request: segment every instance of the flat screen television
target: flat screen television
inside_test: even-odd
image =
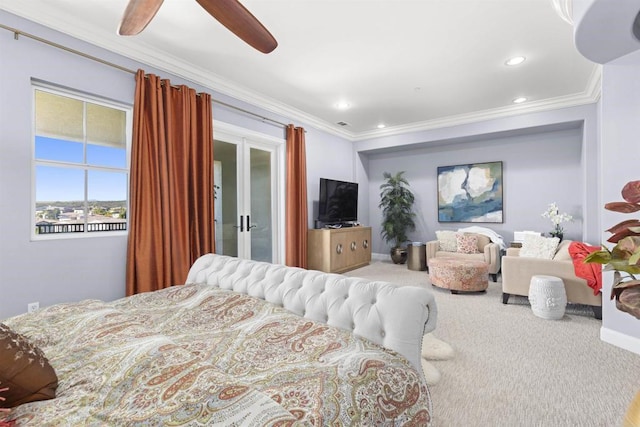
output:
[[[358,184],[356,183],[336,180],[324,178],[320,178],[319,201],[319,213],[318,220],[327,223],[339,223],[357,220],[358,198]]]

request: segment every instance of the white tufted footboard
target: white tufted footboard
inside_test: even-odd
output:
[[[374,281],[260,262],[213,254],[208,254],[198,258],[189,271],[186,283],[205,283],[253,296],[283,307],[296,314],[309,319],[352,331],[356,334],[403,355],[421,372],[421,347],[423,335],[435,329],[437,311],[434,297],[429,289],[407,286],[401,287],[386,282]]]

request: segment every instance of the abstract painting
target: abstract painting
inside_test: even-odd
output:
[[[438,222],[464,222],[503,223],[503,191],[502,162],[488,162],[449,166],[442,166],[437,168],[438,191]]]

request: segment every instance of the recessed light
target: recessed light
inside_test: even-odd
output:
[[[520,97],[513,99],[513,101],[512,102],[516,104],[522,103],[528,100],[527,99],[526,97]]]
[[[382,129],[386,127],[386,125],[382,123],[378,124],[377,127],[378,129]]]
[[[524,62],[526,58],[523,56],[516,56],[509,59],[505,62],[505,65],[512,66],[518,65]]]
[[[345,110],[351,107],[351,106],[349,103],[345,102],[339,102],[335,105],[336,107],[336,108],[341,110]]]

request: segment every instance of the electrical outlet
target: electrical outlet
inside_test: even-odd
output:
[[[33,302],[28,304],[27,309],[29,313],[36,311],[39,309],[39,302]]]

